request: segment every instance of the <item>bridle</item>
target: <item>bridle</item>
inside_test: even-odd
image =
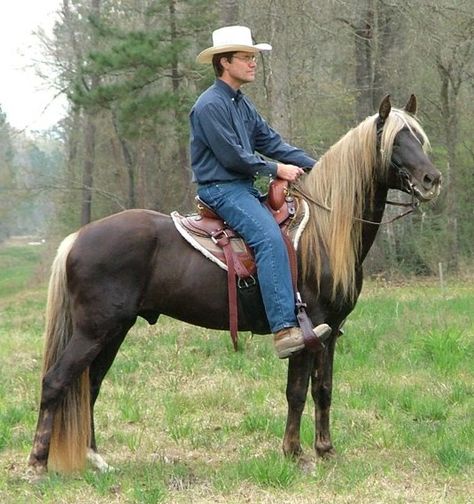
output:
[[[403,207],[409,207],[409,209],[394,217],[389,220],[377,222],[357,217],[353,217],[353,220],[362,223],[374,225],[383,225],[390,224],[412,213],[418,209],[420,202],[416,197],[414,187],[410,180],[410,175],[407,169],[393,160],[390,160],[390,166],[396,169],[405,188],[409,189],[411,201],[407,203],[386,200],[384,204]],[[309,195],[298,185],[292,185],[291,190],[300,195],[306,200],[315,205],[327,211],[332,212],[332,209],[317,201]],[[380,144],[383,131],[384,123],[379,117],[377,121],[377,128],[376,132],[377,138],[377,152],[380,153]],[[310,170],[304,170],[307,172]]]
[[[359,222],[374,225],[384,225],[392,223],[412,213],[418,209],[420,202],[417,200],[412,187],[410,192],[411,196],[411,202],[406,203],[387,200],[386,199],[385,204],[403,207],[409,207],[409,209],[394,217],[388,220],[378,222],[353,216],[353,220]],[[315,200],[302,189],[298,186],[292,185],[291,191],[298,194],[307,201],[331,213],[332,209]]]

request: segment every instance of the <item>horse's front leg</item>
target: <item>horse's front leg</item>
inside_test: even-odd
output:
[[[299,354],[289,359],[286,395],[288,406],[288,413],[286,427],[283,442],[283,451],[286,456],[297,457],[301,455],[302,451],[300,439],[300,431],[301,419],[305,404],[309,383],[309,379],[313,363],[314,355],[305,350]]]
[[[313,399],[315,404],[315,430],[316,434],[315,443],[316,454],[322,457],[334,454],[330,431],[330,412],[332,392],[333,363],[335,347],[337,337],[333,331],[331,338],[327,341],[325,349],[318,353],[314,362],[314,368],[311,374],[312,382],[311,390]]]

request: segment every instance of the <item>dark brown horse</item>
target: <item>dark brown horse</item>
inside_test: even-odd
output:
[[[87,454],[102,468],[108,467],[98,454],[94,434],[93,409],[103,379],[111,365],[127,333],[140,316],[153,325],[161,314],[211,329],[225,329],[229,327],[225,272],[191,247],[177,232],[169,216],[146,210],[128,210],[108,217],[85,226],[62,241],[53,264],[48,296],[46,337],[41,399],[37,429],[29,463],[36,472],[43,472],[49,466],[60,471],[83,469]],[[384,212],[388,189],[392,188],[412,194],[413,203],[431,200],[439,194],[440,175],[426,155],[428,139],[414,116],[417,102],[413,95],[404,110],[392,109],[388,97],[382,102],[378,114],[368,118],[348,133],[324,155],[316,167],[295,190],[305,197],[311,209],[311,216],[300,242],[298,253],[300,268],[299,288],[313,324],[327,323],[334,329],[323,351],[315,353],[305,350],[289,360],[287,389],[288,415],[283,444],[284,453],[293,457],[301,454],[300,423],[310,381],[315,406],[316,450],[320,456],[333,451],[329,427],[334,349],[340,326],[354,307],[362,285],[362,263],[372,245]],[[241,313],[239,317],[239,330],[258,332],[260,324]]]

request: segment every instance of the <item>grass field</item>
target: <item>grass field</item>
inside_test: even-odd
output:
[[[45,290],[40,248],[12,247],[0,249],[0,503],[246,503],[474,503],[474,326],[474,284],[449,281],[442,292],[436,282],[393,284],[368,283],[338,345],[336,355],[332,416],[332,433],[337,455],[326,462],[317,460],[313,452],[313,404],[309,397],[302,425],[302,438],[306,464],[298,464],[282,457],[281,444],[286,417],[286,364],[274,357],[270,337],[241,334],[242,349],[237,354],[232,351],[229,334],[196,328],[164,317],[154,328],[141,321],[132,329],[104,383],[95,414],[99,449],[116,471],[102,475],[89,468],[84,474],[66,477],[50,474],[34,485],[26,479],[26,462],[34,432],[38,406]]]

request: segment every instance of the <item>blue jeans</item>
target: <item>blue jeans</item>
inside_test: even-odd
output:
[[[295,298],[287,250],[282,238],[280,229],[270,212],[261,202],[259,198],[260,194],[251,181],[243,180],[239,181],[210,183],[198,188],[198,194],[201,199],[212,208],[241,236],[252,249],[255,255],[256,265],[261,293],[268,321],[272,332],[276,332],[284,328],[298,326],[296,317]]]

